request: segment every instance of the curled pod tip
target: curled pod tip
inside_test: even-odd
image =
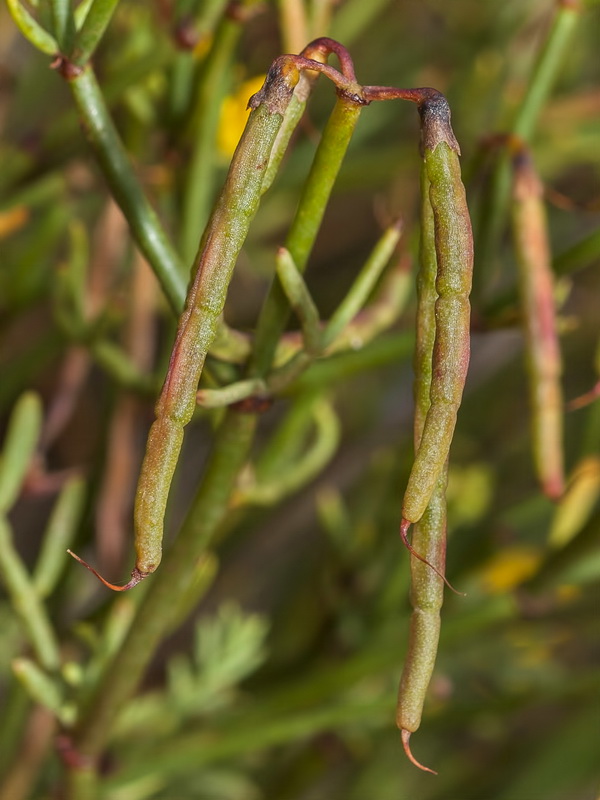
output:
[[[425,766],[416,760],[411,751],[409,742],[411,733],[408,729],[401,729],[401,738],[405,754],[411,763],[422,771],[437,775],[437,771]]]
[[[128,590],[136,586],[150,574],[149,572],[143,572],[136,567],[132,571],[130,579],[126,584],[120,586],[109,582],[97,571],[88,563],[68,548],[67,552],[77,561],[85,567],[96,576],[101,583],[113,591],[120,592]]]

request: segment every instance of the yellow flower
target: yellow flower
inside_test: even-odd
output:
[[[501,551],[486,563],[482,569],[480,574],[484,589],[491,594],[500,594],[511,590],[535,574],[542,558],[541,553],[532,547],[522,546],[513,546]]]
[[[261,88],[266,76],[261,75],[243,82],[234,94],[227,96],[223,101],[221,108],[219,125],[217,133],[217,146],[220,154],[228,158],[232,156],[246,124],[249,111],[247,105],[249,98]]]

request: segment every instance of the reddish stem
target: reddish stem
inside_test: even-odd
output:
[[[120,592],[128,590],[134,587],[147,577],[150,573],[140,571],[136,566],[132,571],[130,579],[126,584],[121,586],[110,583],[88,563],[68,548],[67,552],[76,560],[90,571],[108,588],[116,592]]]
[[[423,771],[436,775],[439,774],[434,770],[425,766],[416,760],[411,751],[409,743],[411,732],[405,729],[401,729],[401,737],[404,750],[406,755],[412,764]]]
[[[567,410],[572,411],[580,409],[590,404],[600,396],[600,380],[592,388],[592,389],[580,396],[568,402],[567,406]]]
[[[349,81],[356,82],[356,78],[352,59],[347,49],[337,41],[327,37],[320,37],[309,43],[302,51],[300,55],[305,57],[312,58],[314,54],[322,54],[326,56],[333,52],[338,57],[342,73]]]
[[[412,523],[404,517],[401,522],[400,531],[401,538],[404,545],[410,552],[413,556],[431,568],[444,582],[451,591],[460,596],[466,596],[466,594],[455,589],[442,572],[429,561],[415,550],[408,539],[408,531]]]
[[[300,70],[311,70],[319,72],[325,75],[333,82],[337,89],[338,93],[348,97],[349,100],[360,105],[366,105],[370,102],[364,97],[363,87],[354,79],[332,67],[319,61],[300,55],[286,56],[280,57],[284,63],[289,60]],[[348,69],[348,66],[342,64],[342,68]]]
[[[441,93],[437,90],[431,87],[411,88],[401,88],[381,86],[364,86],[363,89],[365,97],[369,102],[374,101],[384,101],[398,99],[410,101],[419,105],[435,97],[442,97]]]

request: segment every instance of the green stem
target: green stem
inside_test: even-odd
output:
[[[17,758],[17,753],[23,732],[26,718],[31,702],[20,683],[11,675],[10,680],[6,680],[3,692],[2,723],[0,730],[0,781],[4,778]]]
[[[58,43],[61,53],[66,54],[71,52],[75,36],[75,24],[70,0],[50,0],[50,5],[53,33]]]
[[[200,115],[198,130],[194,130],[195,142],[191,160],[186,171],[186,181],[182,212],[181,247],[186,263],[191,261],[196,253],[201,234],[207,222],[212,202],[215,166],[214,155],[216,134],[219,122],[220,108],[230,64],[243,27],[236,21],[224,16],[217,30],[214,42],[204,67],[194,104]]]
[[[547,38],[536,61],[526,94],[521,103],[511,127],[511,132],[527,142],[531,138],[541,110],[549,95],[557,75],[580,13],[576,3],[563,0],[558,5],[555,17]],[[478,262],[475,272],[475,292],[481,293],[486,277],[490,275],[495,255],[498,251],[500,236],[507,216],[511,182],[510,168],[508,155],[503,151],[495,166],[487,194],[482,205],[482,216],[475,250]]]
[[[361,309],[375,286],[385,267],[389,261],[401,235],[401,226],[397,224],[388,228],[380,238],[348,292],[328,322],[326,326],[323,338],[325,348],[334,342]]]
[[[52,56],[58,53],[59,47],[55,38],[45,30],[21,3],[20,0],[7,0],[8,9],[15,23],[25,38],[42,52]]]
[[[67,779],[65,790],[67,798],[75,800],[94,800],[98,797],[99,785],[99,777],[97,771],[87,766],[74,767],[65,774]]]
[[[558,8],[550,31],[536,62],[527,91],[515,118],[511,132],[528,141],[532,135],[541,110],[547,99],[560,69],[563,58],[577,22],[580,16],[580,11],[573,0],[562,0],[558,4]]]
[[[600,228],[595,230],[572,246],[555,257],[553,265],[553,270],[557,276],[568,275],[578,270],[589,266],[600,257]]]
[[[33,574],[32,581],[37,595],[41,598],[48,597],[56,587],[65,563],[65,551],[71,544],[74,538],[85,500],[85,484],[82,478],[76,476],[69,479],[63,488],[55,505],[43,537],[41,548]]]
[[[285,246],[299,271],[304,271],[322,221],[327,203],[361,111],[361,106],[339,98],[328,121],[314,159],[308,178],[301,196],[295,218],[286,240]],[[280,335],[284,328],[289,315],[289,304],[277,278],[272,284],[257,324],[255,348],[250,370],[252,375],[264,376],[270,367]]]
[[[72,63],[79,66],[84,66],[92,55],[100,41],[111,19],[119,0],[94,0],[76,37],[70,57]]]
[[[309,354],[318,355],[322,349],[322,332],[318,309],[302,276],[298,270],[289,252],[281,247],[276,257],[276,270],[278,278],[285,293],[289,303],[301,325],[305,350]]]
[[[289,463],[277,476],[263,482],[259,481],[251,485],[243,487],[236,492],[233,499],[235,505],[248,504],[271,506],[279,502],[285,497],[302,488],[318,475],[332,458],[338,448],[340,436],[340,426],[339,421],[332,407],[325,399],[321,398],[314,405],[312,410],[315,429],[314,440],[308,449]]]
[[[11,527],[4,517],[0,515],[0,573],[7,593],[11,600],[11,604],[20,618],[24,629],[40,664],[50,672],[56,672],[60,665],[60,655],[58,645],[44,607],[38,597],[33,584],[21,559],[14,547]]]
[[[0,515],[8,512],[17,500],[37,445],[41,431],[43,410],[40,398],[32,392],[25,392],[19,399],[12,412],[5,438],[0,460]]]
[[[154,271],[175,313],[179,313],[183,307],[186,293],[185,268],[146,197],[110,115],[92,69],[88,66],[68,82],[71,88],[88,140],[95,151],[101,169],[116,200],[128,221],[135,240]]]
[[[90,703],[73,734],[73,744],[81,755],[94,758],[101,753],[120,710],[135,690],[158,644],[170,627],[174,592],[181,594],[186,593],[196,573],[197,562],[206,552],[227,512],[230,496],[238,473],[247,458],[258,417],[229,411],[222,423],[201,485],[179,535],[145,596],[123,645],[107,669]],[[68,800],[76,800],[80,795],[71,793]]]

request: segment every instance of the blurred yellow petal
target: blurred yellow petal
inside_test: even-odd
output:
[[[0,239],[7,237],[21,228],[25,225],[29,218],[29,210],[24,206],[16,206],[11,209],[0,213]]]
[[[600,459],[596,456],[591,456],[582,460],[575,469],[571,477],[566,491],[557,507],[550,531],[548,542],[551,547],[559,548],[563,547],[574,538],[589,519],[600,494]]]
[[[222,104],[219,125],[217,133],[217,146],[221,155],[231,159],[246,124],[249,112],[247,106],[249,98],[261,88],[266,76],[261,75],[243,82],[235,93],[226,97]]]
[[[500,594],[511,590],[535,574],[542,559],[541,553],[532,547],[522,546],[514,546],[501,551],[497,554],[482,568],[480,575],[484,590],[491,594]]]

